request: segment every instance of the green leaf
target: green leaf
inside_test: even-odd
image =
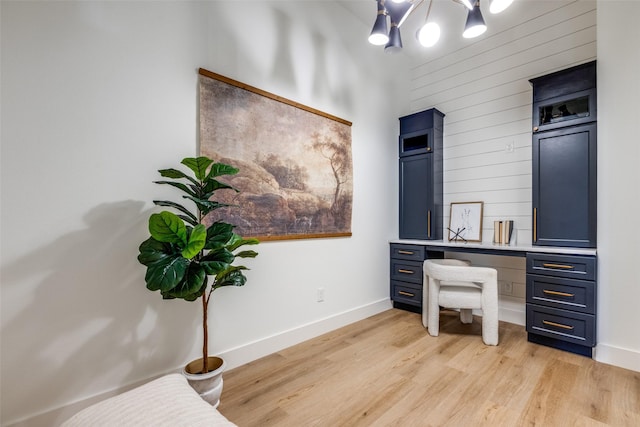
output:
[[[204,248],[206,240],[207,235],[206,228],[203,224],[197,224],[193,229],[190,235],[186,246],[182,252],[182,256],[188,259],[191,259],[197,255]]]
[[[209,198],[213,195],[215,191],[222,189],[230,189],[236,192],[240,192],[239,190],[227,184],[223,183],[211,178],[207,177],[206,183],[202,188],[203,193],[202,196],[204,198]]]
[[[210,212],[218,208],[231,206],[232,205],[222,203],[215,201],[195,197],[187,196],[182,196],[195,202],[197,206],[200,211],[202,216],[204,216]]]
[[[183,216],[178,216],[194,226],[198,224],[196,216],[183,206],[177,203],[170,201],[158,200],[154,200],[153,203],[158,206],[167,207],[171,207],[185,214],[186,218]]]
[[[254,245],[260,243],[259,240],[254,238],[244,239],[239,235],[234,233],[232,239],[227,243],[227,247],[230,251],[234,251],[238,248],[245,245]]]
[[[162,176],[167,178],[178,179],[184,178],[189,180],[190,181],[194,184],[198,185],[198,182],[194,179],[183,172],[179,170],[171,168],[169,169],[163,169],[158,171],[161,175]]]
[[[230,266],[227,270],[219,274],[216,278],[214,288],[217,288],[225,286],[243,286],[246,282],[246,277],[243,275],[242,270],[247,270],[247,268],[243,266]]]
[[[206,157],[201,156],[196,158],[187,158],[183,159],[181,163],[190,168],[195,174],[197,179],[201,181],[205,179],[206,175],[206,170],[214,161]]]
[[[225,175],[234,175],[238,173],[239,169],[229,165],[221,163],[214,163],[211,167],[211,169],[207,178],[212,178]]]
[[[142,264],[146,266],[156,263],[164,259],[168,256],[172,256],[179,252],[174,251],[171,244],[158,241],[152,237],[144,241],[139,247],[138,261]]]
[[[149,230],[153,238],[161,242],[173,243],[186,245],[187,241],[187,231],[183,221],[176,215],[168,211],[164,211],[160,213],[152,214],[149,219]]]
[[[154,183],[159,184],[165,184],[170,185],[177,188],[186,193],[190,196],[193,197],[197,197],[197,194],[193,191],[186,185],[182,183],[178,182],[166,181],[154,181]]]
[[[258,253],[252,250],[248,250],[246,251],[242,251],[234,255],[237,257],[242,258],[255,258],[258,254]]]
[[[234,235],[233,230],[234,226],[230,224],[220,221],[215,222],[207,228],[207,238],[205,248],[206,249],[214,250],[225,246],[232,237]]]
[[[147,272],[145,276],[145,280],[147,284],[147,288],[153,291],[157,290],[166,291],[174,288],[182,279],[189,265],[190,261],[179,255],[169,256],[165,257],[157,262],[152,264],[147,267]]]
[[[167,292],[168,295],[177,298],[184,298],[194,295],[198,296],[202,294],[207,283],[207,277],[203,267],[195,263],[191,263],[188,268],[183,278],[174,288]]]
[[[220,249],[210,252],[203,257],[200,261],[201,265],[205,268],[207,275],[216,275],[222,271],[228,268],[230,264],[234,261],[235,257],[233,253],[224,248],[220,248]]]

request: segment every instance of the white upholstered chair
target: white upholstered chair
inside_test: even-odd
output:
[[[423,267],[425,288],[423,291],[423,323],[431,336],[439,336],[439,321],[440,307],[460,309],[460,318],[462,323],[472,323],[472,309],[482,309],[482,334],[483,342],[487,345],[498,345],[498,304],[497,271],[492,268],[471,266],[468,261],[449,259],[425,260]]]

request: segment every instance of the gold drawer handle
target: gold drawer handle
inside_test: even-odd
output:
[[[400,254],[407,255],[412,255],[415,253],[412,251],[402,250],[398,250],[399,255]]]
[[[547,268],[566,269],[574,269],[574,266],[570,265],[557,264],[549,263],[543,263],[543,267]]]
[[[404,296],[413,297],[415,296],[415,294],[403,291],[399,291],[399,294]]]
[[[549,290],[544,289],[543,292],[545,294],[558,296],[567,297],[573,297],[576,295],[574,294],[568,293],[555,291]]]
[[[575,328],[572,326],[566,325],[553,322],[544,320],[543,321],[542,323],[549,326],[552,326],[568,330],[572,330]]]
[[[537,242],[537,208],[534,208],[533,211],[533,241],[536,242]]]
[[[410,270],[400,269],[398,271],[399,273],[410,274],[414,274],[414,271]]]

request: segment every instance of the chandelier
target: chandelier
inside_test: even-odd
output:
[[[371,33],[368,40],[372,45],[385,45],[385,52],[396,52],[402,50],[402,42],[400,32],[400,27],[407,17],[427,0],[376,0],[377,6],[377,16]],[[479,36],[485,32],[487,28],[480,9],[480,0],[451,0],[467,8],[467,17],[463,33],[463,38],[473,38]],[[430,13],[433,0],[429,1],[424,24],[418,31],[416,36],[421,45],[425,47],[430,47],[436,44],[440,36],[440,26],[435,22],[429,20]],[[492,14],[502,13],[514,0],[491,0],[489,9]],[[388,31],[387,16],[389,20],[390,28]]]

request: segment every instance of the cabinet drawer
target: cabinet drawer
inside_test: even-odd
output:
[[[590,314],[596,314],[595,287],[595,282],[589,281],[560,278],[549,276],[527,274],[527,302],[544,306],[577,311]]]
[[[395,301],[413,305],[422,305],[422,286],[411,286],[413,284],[393,281],[391,283],[391,299]]]
[[[417,245],[397,244],[390,244],[391,255],[390,253],[391,258],[415,261],[422,261],[426,258],[424,256],[425,250],[424,246]]]
[[[527,331],[533,333],[574,343],[586,346],[595,346],[595,315],[574,312],[541,306],[534,304],[527,304],[527,312],[526,316],[527,322]]]
[[[540,253],[527,253],[527,273],[586,280],[596,280],[596,256],[561,255]]]
[[[421,285],[423,282],[423,261],[417,262],[407,261],[392,259],[391,262],[391,279],[414,283]]]

